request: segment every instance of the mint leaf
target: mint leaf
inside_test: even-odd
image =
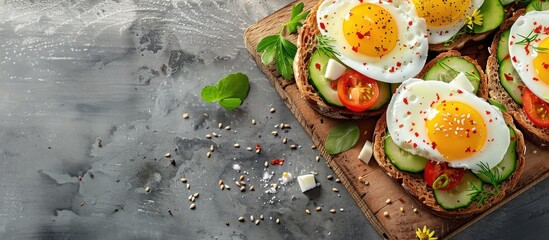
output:
[[[202,90],[201,95],[202,99],[207,102],[213,102],[217,100],[218,98],[218,91],[216,87],[212,86],[205,86]]]
[[[218,102],[223,107],[229,110],[232,110],[239,107],[247,96],[250,88],[249,82],[249,78],[245,74],[241,73],[233,73],[235,74],[230,74],[221,79],[216,85],[212,86],[206,86],[202,89],[201,94],[202,99],[207,102]]]
[[[233,110],[237,108],[241,105],[242,101],[240,98],[225,98],[221,100],[220,99],[219,103],[222,107],[228,110]]]
[[[332,128],[328,134],[325,144],[326,151],[330,154],[337,154],[348,150],[352,148],[357,142],[359,138],[359,129],[357,125],[353,123],[343,123]]]

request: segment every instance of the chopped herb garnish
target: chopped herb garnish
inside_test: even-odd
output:
[[[338,52],[334,50],[334,45],[335,39],[331,37],[319,34],[318,36],[317,34],[317,46],[318,50],[324,53],[325,55],[330,56],[339,56],[339,54]]]
[[[520,34],[516,34],[524,39],[520,40],[522,41],[516,42],[516,44],[521,45],[525,45],[525,48],[528,54],[528,47],[532,47],[533,50],[539,53],[540,52],[544,52],[549,50],[549,48],[539,47],[534,46],[530,45],[533,42],[538,38],[539,34],[533,32],[535,31],[533,30],[526,36],[524,36]]]
[[[500,186],[499,184],[501,181],[501,176],[498,169],[496,168],[492,171],[488,164],[482,162],[478,165],[481,169],[478,173],[483,174],[488,177],[490,183],[493,187],[493,189],[485,190],[483,186],[479,188],[472,182],[470,183],[470,187],[468,196],[473,196],[473,201],[479,204],[484,205],[488,197],[498,195],[500,190]]]

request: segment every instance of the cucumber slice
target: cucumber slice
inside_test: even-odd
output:
[[[385,106],[390,101],[392,94],[391,89],[391,85],[388,83],[377,81],[378,86],[379,90],[379,97],[376,103],[370,108],[367,110],[376,110],[381,108]]]
[[[499,64],[500,63],[504,60],[504,59],[509,58],[509,49],[508,45],[510,32],[510,29],[506,29],[500,36],[500,40],[499,40],[496,52],[496,56]]]
[[[418,173],[424,170],[428,160],[424,158],[410,153],[400,148],[392,139],[388,132],[386,132],[386,137],[384,141],[384,146],[385,154],[394,165],[400,170],[414,173]]]
[[[433,190],[435,198],[438,204],[442,206],[444,209],[451,210],[467,207],[473,200],[476,194],[472,194],[471,188],[471,184],[474,184],[477,188],[481,189],[483,184],[482,181],[469,171],[467,171],[461,183],[451,190]]]
[[[509,127],[510,135],[512,140],[509,145],[505,154],[501,162],[494,167],[491,171],[497,177],[498,183],[502,182],[509,178],[514,171],[516,166],[516,146],[517,142],[516,139],[516,135],[513,129]],[[485,183],[491,184],[489,177],[484,174],[480,173],[475,175],[480,178]]]
[[[464,72],[474,88],[474,95],[478,91],[480,83],[480,74],[477,70],[474,64],[468,61],[463,58],[456,56],[450,56],[441,60],[432,66],[425,74],[424,79],[427,80],[438,80],[446,82],[449,82],[455,78],[460,72]]]
[[[505,14],[505,10],[503,6],[499,0],[485,0],[483,4],[479,10],[483,17],[483,21],[482,25],[473,25],[473,33],[482,33],[498,28],[504,20]]]
[[[496,107],[502,111],[503,112],[507,112],[506,107],[494,99],[493,98],[489,98],[488,101],[490,104]]]
[[[504,59],[500,64],[499,70],[500,80],[499,78],[501,84],[515,102],[522,105],[522,94],[523,90],[520,89],[524,87],[524,84],[512,64],[511,59]]]
[[[542,11],[549,10],[549,1],[545,0],[534,0],[530,2],[526,8],[526,12],[535,11]]]
[[[501,4],[504,6],[506,6],[516,1],[514,0],[500,0]]]
[[[342,107],[344,106],[339,99],[337,89],[333,89],[330,85],[331,80],[324,78],[326,66],[331,56],[326,55],[321,51],[317,50],[312,54],[308,68],[311,82],[317,92],[324,100],[327,103],[335,106]]]

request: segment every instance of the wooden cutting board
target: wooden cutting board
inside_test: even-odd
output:
[[[537,183],[549,176],[549,152],[540,149],[528,142],[526,158],[527,162],[520,180],[516,187],[503,201],[481,214],[461,219],[448,219],[439,217],[428,212],[395,181],[384,172],[373,159],[368,165],[357,158],[365,140],[372,140],[372,134],[377,118],[362,119],[354,121],[360,128],[362,135],[357,145],[352,149],[344,153],[333,156],[326,153],[323,145],[329,131],[332,127],[345,121],[330,119],[319,114],[308,105],[301,97],[295,82],[283,79],[273,66],[264,66],[261,62],[260,56],[255,50],[258,43],[264,36],[278,33],[281,25],[289,19],[291,4],[249,27],[245,32],[244,36],[247,49],[271,82],[285,103],[312,139],[313,143],[318,146],[321,154],[340,179],[366,217],[383,238],[390,239],[415,239],[415,229],[425,225],[434,230],[440,238],[448,238],[472,224],[528,189]],[[485,60],[487,55],[487,47],[479,45],[468,49],[469,53],[476,59]],[[306,10],[312,7],[319,0],[304,0]],[[358,177],[362,177],[369,181],[369,186],[359,182]],[[296,35],[287,36],[292,42],[296,42]],[[386,199],[391,199],[393,203],[387,204]],[[389,212],[389,217],[384,216],[383,212]],[[400,212],[400,207],[404,207],[404,212]],[[414,207],[418,209],[417,213],[413,212]]]

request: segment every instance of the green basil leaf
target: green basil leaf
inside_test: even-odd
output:
[[[233,73],[235,74],[230,74],[221,79],[215,86],[219,92],[218,99],[220,100],[226,98],[236,97],[242,100],[247,96],[249,89],[249,79],[245,74],[241,73]]]
[[[304,6],[305,5],[301,2],[297,4],[292,7],[291,11],[291,15],[290,19],[293,20],[296,16],[303,11]]]
[[[274,46],[278,44],[279,40],[282,37],[279,35],[271,35],[264,37],[258,44],[258,45],[256,49],[257,52],[262,52],[266,50],[268,48],[272,46]]]
[[[202,90],[201,92],[201,96],[204,101],[209,102],[213,102],[218,100],[218,91],[216,87],[212,86],[205,86]]]
[[[326,151],[330,154],[337,154],[346,151],[350,149],[358,142],[359,136],[359,129],[357,125],[353,123],[343,123],[332,128],[328,134],[325,144]]]
[[[225,98],[221,100],[220,99],[219,103],[222,107],[228,110],[233,110],[237,108],[242,104],[242,100],[239,98]]]
[[[274,45],[266,49],[263,53],[261,57],[261,60],[264,65],[267,65],[274,61],[276,54],[277,49],[276,45]]]

